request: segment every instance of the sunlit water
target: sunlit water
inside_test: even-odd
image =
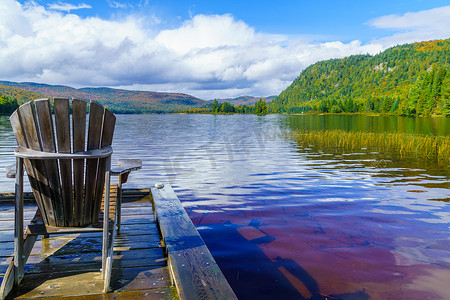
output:
[[[118,115],[114,144],[114,158],[141,158],[145,166],[130,177],[128,187],[151,187],[157,180],[172,185],[225,275],[240,299],[336,299],[450,299],[450,239],[449,168],[416,158],[394,158],[372,153],[341,153],[332,149],[318,150],[313,147],[302,148],[285,134],[294,128],[332,129],[416,132],[435,135],[448,135],[449,123],[447,119],[391,119],[358,117],[328,118],[321,116],[290,116],[272,115],[261,117],[250,115]],[[0,168],[15,161],[12,153],[15,143],[6,117],[0,117]],[[0,192],[13,192],[13,180],[0,176]]]

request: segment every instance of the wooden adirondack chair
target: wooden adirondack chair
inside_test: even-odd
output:
[[[24,267],[38,235],[60,234],[103,231],[102,257],[102,272],[105,293],[109,290],[113,257],[113,247],[117,224],[120,220],[121,184],[125,182],[130,171],[141,168],[141,160],[126,160],[118,163],[124,165],[111,172],[112,143],[116,117],[109,111],[97,103],[74,99],[70,109],[70,100],[66,98],[54,98],[54,123],[52,116],[51,103],[50,99],[40,99],[23,104],[11,115],[10,120],[18,145],[15,151],[16,161],[16,172],[9,173],[9,177],[16,176],[15,201],[15,241],[14,258],[4,277],[0,292],[0,298],[5,297],[15,284],[19,284],[24,275]],[[36,216],[27,228],[24,237],[23,226],[23,164],[25,167],[38,208]],[[110,182],[111,174],[119,176],[118,192],[110,192]],[[116,201],[111,201],[117,206],[110,210],[111,194],[118,195]],[[102,198],[104,198],[103,212],[101,212]],[[89,105],[89,119],[86,118]]]

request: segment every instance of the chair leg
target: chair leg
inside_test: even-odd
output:
[[[104,278],[106,262],[107,253],[109,238],[109,207],[110,203],[109,202],[110,193],[108,184],[105,188],[104,212],[103,221],[103,232],[102,253],[102,277]]]
[[[103,229],[102,257],[102,277],[104,281],[104,292],[108,292],[110,287],[111,266],[113,257],[112,255],[114,242],[115,223],[113,224],[111,233],[110,222],[110,181],[111,177],[110,174],[111,158],[109,157],[106,164],[107,168],[105,175],[105,189],[104,206]]]
[[[12,261],[6,271],[1,283],[0,290],[0,299],[5,299],[6,297],[12,289],[14,285],[18,285],[22,279],[24,274],[24,266],[27,255],[24,254],[24,244],[23,221],[23,158],[16,158],[16,170],[15,193],[15,211],[14,234],[14,256]]]
[[[19,284],[22,279],[24,275],[24,243],[23,236],[24,238],[23,227],[23,158],[16,158],[16,171],[17,169],[15,188],[15,213],[14,248],[14,259],[15,263],[14,274],[14,281],[15,285]]]
[[[117,235],[120,235],[121,219],[121,214],[122,196],[122,175],[119,175],[118,182],[117,192],[116,209],[116,213],[117,231]]]
[[[36,242],[37,236],[31,236],[27,234],[24,238],[23,223],[23,158],[16,158],[16,171],[17,169],[15,188],[15,212],[14,235],[14,256],[3,277],[0,288],[0,299],[5,299],[14,286],[19,284],[22,280],[24,275],[24,266],[30,254],[35,242]]]
[[[0,299],[5,299],[6,297],[12,289],[14,285],[18,285],[22,279],[24,274],[24,262],[25,258],[24,253],[23,219],[23,158],[16,158],[15,194],[15,211],[14,234],[14,256],[12,261],[6,271],[2,280],[0,288]]]
[[[116,232],[116,226],[115,222],[111,228],[111,230],[108,234],[109,238],[108,245],[106,261],[105,265],[104,282],[104,292],[110,292],[111,278],[113,259],[113,251],[114,243]]]

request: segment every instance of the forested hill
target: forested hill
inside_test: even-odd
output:
[[[271,103],[269,102],[277,96],[260,97],[246,96],[241,96],[239,97],[234,98],[230,98],[216,99],[216,100],[221,103],[228,102],[231,104],[235,106],[242,105],[253,105],[257,103],[259,99],[263,99],[266,103]]]
[[[36,83],[20,83],[5,81],[0,81],[0,95],[11,98],[16,99],[20,104],[30,100],[42,97],[72,97],[87,100],[93,100],[105,105],[114,112],[135,113],[170,112],[186,109],[200,108],[211,105],[209,101],[202,100],[189,95],[178,93],[166,93],[146,91],[135,91],[107,88],[84,88],[76,89],[68,86],[40,84]]]
[[[292,84],[271,102],[271,111],[276,112],[286,112],[297,113],[305,111],[330,112],[335,113],[347,112],[374,113],[411,116],[422,116],[439,115],[450,116],[450,39],[407,44],[394,47],[374,56],[368,55],[356,55],[341,59],[335,59],[319,62],[306,68]]]

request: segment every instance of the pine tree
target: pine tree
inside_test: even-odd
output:
[[[448,71],[445,78],[443,79],[441,88],[440,101],[441,113],[443,116],[450,117],[450,72]]]
[[[219,101],[218,103],[217,99],[214,99],[213,103],[212,104],[212,111],[213,113],[217,113],[219,109]]]
[[[255,114],[260,116],[264,116],[264,115],[268,114],[268,108],[266,103],[261,97],[255,105]]]

